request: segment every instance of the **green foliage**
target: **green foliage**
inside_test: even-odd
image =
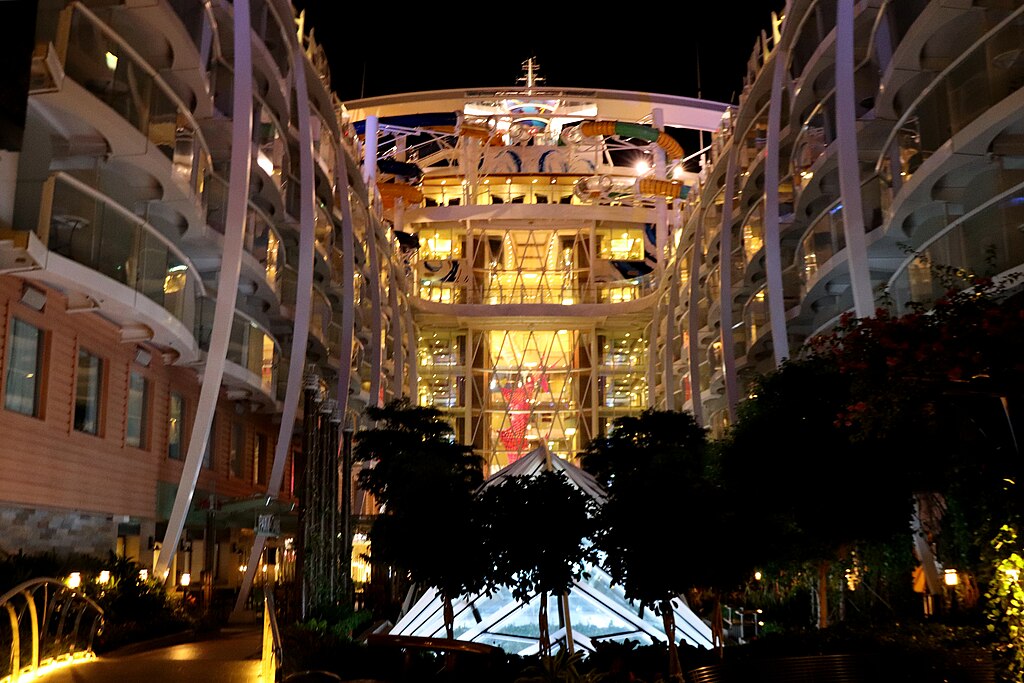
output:
[[[595,505],[592,499],[556,472],[543,472],[534,477],[527,476],[509,477],[498,484],[484,488],[478,496],[479,518],[483,527],[489,561],[494,568],[491,585],[507,585],[516,599],[525,601],[542,592],[557,594],[569,589],[582,574],[585,562],[593,560],[593,551],[587,540],[595,531]]]
[[[451,597],[480,589],[488,573],[480,531],[473,514],[473,493],[482,481],[482,462],[466,448],[455,443],[452,429],[437,409],[412,405],[407,398],[392,400],[382,408],[367,407],[367,415],[377,423],[376,427],[359,433],[354,452],[355,460],[368,463],[359,476],[360,485],[375,496],[383,511],[375,520],[370,533],[374,559],[406,571],[413,581],[435,586]]]
[[[885,540],[906,529],[912,510],[907,468],[913,452],[894,451],[875,441],[853,442],[845,426],[837,417],[850,400],[850,379],[830,360],[817,356],[785,362],[779,369],[755,382],[750,399],[741,405],[740,418],[722,445],[722,470],[730,501],[743,517],[742,545],[750,552],[744,563],[746,567],[835,560],[843,548],[859,543]],[[864,504],[866,494],[872,503]]]
[[[1004,660],[1009,679],[1018,681],[1024,678],[1024,586],[1021,582],[1021,575],[1024,570],[1024,563],[1016,529],[1005,524],[992,542],[994,553],[994,571],[985,597],[988,602],[987,616],[989,620],[988,630],[998,635],[1000,642],[999,652]]]
[[[519,677],[515,679],[515,683],[596,683],[604,678],[603,674],[593,671],[582,673],[580,670],[583,659],[583,653],[578,651],[570,655],[567,651],[561,650],[555,656],[542,659],[540,663],[526,668]]]
[[[735,572],[735,545],[733,523],[718,477],[717,463],[706,439],[706,430],[700,427],[689,413],[648,409],[642,415],[619,418],[606,438],[593,441],[583,455],[583,466],[603,484],[609,494],[599,513],[600,529],[595,542],[605,554],[604,564],[614,580],[625,587],[626,596],[658,611],[673,598],[698,587],[719,587],[733,584],[740,578]],[[679,522],[684,524],[685,531],[677,537]]]

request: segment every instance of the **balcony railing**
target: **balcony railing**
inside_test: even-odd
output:
[[[49,250],[89,268],[143,295],[163,307],[191,330],[195,315],[195,297],[203,293],[202,281],[188,258],[174,245],[147,222],[81,181],[62,173],[57,173],[48,180],[44,188],[44,204],[36,234]]]
[[[945,68],[909,105],[891,131],[876,166],[879,175],[896,187],[907,181],[926,159],[950,139],[996,105],[1024,86],[1024,60],[1021,56],[1020,45],[1024,43],[1024,26],[1019,22],[1024,10],[1022,5],[1008,15]],[[897,172],[901,181],[894,179]]]
[[[100,99],[146,137],[152,145],[171,161],[174,175],[196,197],[201,196],[205,179],[210,169],[209,150],[201,131],[190,110],[174,91],[140,55],[89,9],[76,2],[62,12],[57,42],[57,51],[66,74]]]
[[[252,318],[240,312],[236,311],[233,319],[226,358],[230,362],[249,371],[256,377],[259,385],[268,396],[277,397],[278,375],[281,354],[279,343],[271,334]],[[213,325],[215,306],[214,299],[207,297],[199,297],[197,304],[199,311],[195,332],[196,338],[202,350],[208,351]]]

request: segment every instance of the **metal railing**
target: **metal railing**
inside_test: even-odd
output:
[[[0,661],[0,681],[15,683],[23,676],[34,678],[38,671],[49,666],[93,657],[93,641],[102,628],[104,620],[103,609],[94,601],[55,578],[43,577],[24,582],[0,596],[0,603],[7,615],[7,620],[0,618],[0,643],[9,647],[9,656],[6,661]]]
[[[264,585],[264,609],[262,651],[260,671],[260,681],[271,682],[279,679],[277,675],[283,665],[283,645],[276,615],[276,611],[272,587]]]

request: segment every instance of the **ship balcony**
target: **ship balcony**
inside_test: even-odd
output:
[[[78,122],[66,129],[88,136],[83,127],[90,127],[103,138],[109,158],[132,157],[132,163],[161,181],[165,201],[176,199],[175,192],[198,206],[204,181],[210,169],[209,149],[191,110],[177,93],[126,41],[88,9],[77,2],[62,11],[52,59],[50,53],[32,70],[49,72],[48,82],[32,92],[35,99],[57,119]],[[69,140],[73,149],[77,140]]]
[[[249,296],[255,296],[275,308],[281,304],[281,274],[289,254],[281,234],[260,202],[250,198],[248,203],[243,247],[244,251],[240,276],[240,291]],[[228,182],[216,174],[210,174],[203,189],[209,227],[219,235],[223,235],[226,229]],[[212,272],[218,268],[221,260],[222,240],[216,240],[204,250],[198,246],[192,247],[196,260],[205,262],[203,270]]]
[[[238,399],[243,398],[259,402],[265,409],[276,410],[281,397],[279,375],[281,347],[274,335],[270,333],[266,324],[236,309],[232,323],[224,373],[222,382],[229,394]],[[198,313],[195,331],[195,337],[204,353],[208,352],[213,325],[215,306],[214,298],[200,297],[197,302]]]
[[[95,189],[65,173],[57,173],[45,181],[37,230],[28,237],[26,249],[31,265],[24,277],[41,281],[68,293],[69,310],[90,310],[100,313],[122,328],[122,338],[148,341],[160,347],[172,350],[186,363],[198,360],[199,348],[193,335],[196,318],[196,297],[205,293],[202,281],[194,265],[184,253],[151,225]]]

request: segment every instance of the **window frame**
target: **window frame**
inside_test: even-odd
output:
[[[3,392],[3,408],[10,412],[37,419],[44,419],[45,393],[46,376],[44,372],[47,364],[48,331],[16,315],[10,315],[8,319],[4,353]],[[36,343],[36,352],[33,388],[32,407],[31,413],[9,405],[11,380],[10,374],[13,369],[13,361],[14,339],[15,329],[18,324],[27,326],[35,330],[37,334]]]
[[[143,450],[148,450],[150,446],[149,426],[150,422],[149,415],[152,401],[150,389],[151,382],[146,374],[129,366],[127,381],[127,407],[125,413],[125,425],[124,442],[127,447]],[[135,377],[142,380],[142,405],[139,417],[139,426],[138,443],[132,443],[130,438],[131,414],[133,402],[132,392],[133,388],[132,384]]]
[[[104,397],[107,363],[105,358],[89,350],[80,344],[77,348],[74,390],[74,400],[72,418],[72,429],[76,432],[102,438],[104,434],[105,413],[106,405]],[[95,413],[95,428],[91,430],[84,428],[84,422],[80,422],[79,414],[80,404],[80,392],[82,376],[82,362],[84,355],[97,360],[96,384],[94,396],[96,402]]]

